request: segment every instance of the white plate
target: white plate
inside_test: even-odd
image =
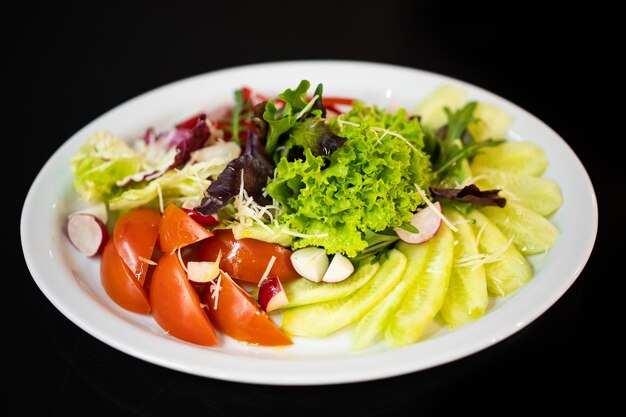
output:
[[[288,385],[343,383],[376,379],[414,372],[454,360],[488,347],[519,330],[543,313],[569,288],[583,268],[592,250],[597,230],[597,206],[593,188],[585,169],[568,145],[549,127],[519,107],[487,91],[454,79],[414,69],[372,63],[329,61],[302,61],[254,65],[224,70],[189,78],[154,90],[124,103],[95,120],[71,137],[47,162],[35,180],[25,201],[21,221],[21,237],[25,258],[36,283],[49,300],[66,316],[80,327],[103,342],[140,359],[191,374],[241,382]],[[534,141],[544,149],[551,164],[545,175],[559,183],[565,204],[552,219],[563,233],[554,247],[544,258],[533,259],[536,272],[533,281],[510,297],[493,301],[488,312],[483,318],[453,331],[438,329],[424,341],[401,349],[389,350],[380,344],[366,351],[350,354],[348,332],[317,340],[295,339],[295,346],[283,349],[246,346],[226,338],[220,347],[210,348],[195,346],[165,335],[151,317],[133,314],[121,309],[108,298],[100,284],[97,260],[85,258],[70,245],[64,233],[64,222],[67,214],[80,203],[73,190],[69,159],[93,132],[106,129],[126,138],[139,137],[147,126],[166,128],[192,114],[232,102],[233,90],[248,85],[269,96],[296,85],[305,77],[314,85],[323,81],[326,95],[354,97],[384,106],[399,104],[411,108],[440,84],[447,83],[463,86],[471,99],[495,103],[514,117],[514,123],[509,133],[509,139]]]

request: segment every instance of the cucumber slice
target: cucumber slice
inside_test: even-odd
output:
[[[486,254],[488,262],[484,263],[488,291],[492,294],[500,296],[508,295],[524,285],[532,278],[532,270],[527,260],[509,241],[502,233],[498,227],[485,216],[477,210],[471,210],[467,215],[468,219],[473,220],[472,227],[477,235],[478,248],[481,253]]]
[[[488,139],[499,139],[506,138],[509,129],[512,123],[512,117],[495,105],[488,103],[478,103],[473,114],[477,121],[468,125],[468,129],[476,141],[482,141]]]
[[[535,144],[524,141],[509,141],[493,147],[486,147],[481,149],[479,154],[474,157],[471,165],[472,171],[477,171],[481,168],[490,168],[523,175],[540,176],[548,166],[548,160],[542,148]]]
[[[345,280],[337,283],[312,282],[306,279],[299,279],[284,283],[282,288],[285,290],[289,303],[283,308],[289,308],[304,305],[334,300],[345,297],[354,292],[366,284],[369,280],[378,270],[381,265],[377,262],[372,262],[375,256],[369,256],[361,261],[358,267],[352,276]]]
[[[457,210],[449,208],[444,208],[444,215],[457,226],[458,230],[454,235],[456,240],[454,250],[453,265],[449,285],[443,305],[440,312],[442,317],[450,327],[455,327],[482,316],[488,304],[488,297],[485,270],[481,264],[476,262],[480,254],[476,243],[476,239],[471,225]]]
[[[420,123],[424,126],[433,129],[437,129],[446,124],[448,119],[444,109],[446,106],[452,111],[456,110],[462,107],[465,101],[466,93],[464,89],[450,85],[440,85],[432,94],[427,97],[414,109],[414,113],[420,116]]]
[[[480,189],[503,189],[503,195],[508,200],[512,200],[546,217],[550,215],[560,208],[563,202],[561,192],[559,186],[552,180],[527,175],[510,173],[500,170],[481,167],[473,170],[477,179],[475,183]]]
[[[506,206],[502,208],[496,207],[484,207],[479,210],[497,225],[505,236],[513,239],[513,243],[523,255],[528,255],[546,252],[552,247],[558,238],[560,233],[557,227],[548,220],[539,214],[521,205],[508,200]]]
[[[358,320],[362,317],[394,288],[402,276],[408,260],[400,251],[393,249],[388,252],[387,257],[373,277],[360,289],[347,297],[331,301],[297,307],[285,310],[283,315],[282,328],[285,332],[293,336],[320,337],[326,336]]]
[[[400,251],[403,251],[405,246],[411,247],[410,253],[404,253],[407,257],[407,264],[404,272],[399,282],[387,296],[373,308],[357,323],[352,336],[352,350],[359,350],[367,347],[374,343],[375,339],[383,330],[390,317],[398,307],[408,290],[414,283],[415,279],[421,274],[425,267],[428,258],[430,245],[426,242],[421,244],[413,245],[402,243],[398,244]]]
[[[417,245],[412,245],[401,243],[396,248],[406,255],[410,263],[406,270],[414,275],[413,282],[399,306],[389,320],[383,333],[383,339],[388,346],[397,347],[408,345],[417,342],[425,327],[439,311],[443,303],[448,286],[452,265],[454,248],[452,232],[446,225],[442,225],[435,237],[427,242]],[[426,258],[425,268],[421,270],[415,263],[419,258]]]

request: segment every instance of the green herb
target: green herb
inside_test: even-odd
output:
[[[236,90],[234,94],[235,100],[235,105],[232,111],[231,122],[231,126],[232,140],[241,146],[241,142],[239,137],[240,127],[240,120],[241,114],[243,110],[244,104],[242,90]]]
[[[409,222],[404,222],[403,224],[398,227],[401,229],[407,231],[407,232],[416,234],[419,233],[419,230]]]
[[[306,94],[310,86],[310,82],[303,79],[295,90],[288,89],[281,93],[278,97],[285,102],[284,107],[279,111],[276,107],[274,100],[270,100],[267,104],[263,116],[264,120],[268,123],[269,127],[265,147],[266,152],[271,158],[277,148],[280,136],[288,131],[295,126],[296,122],[306,114],[310,112],[319,117],[322,111],[318,109],[312,110],[317,100],[321,100],[322,87],[320,83],[315,91],[316,93],[311,100],[307,102]]]
[[[432,156],[434,176],[434,184],[439,183],[447,178],[460,179],[464,176],[459,173],[462,166],[462,162],[470,159],[476,155],[481,148],[495,146],[505,141],[501,139],[490,139],[480,142],[476,142],[467,127],[476,120],[473,114],[477,106],[477,102],[470,102],[460,109],[453,112],[448,107],[444,109],[448,118],[448,123],[436,132],[426,130],[426,149]]]

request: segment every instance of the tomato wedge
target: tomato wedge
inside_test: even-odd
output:
[[[236,240],[231,230],[216,230],[213,237],[200,242],[198,249],[198,257],[204,261],[215,261],[220,250],[222,251],[222,259],[219,267],[235,279],[250,282],[258,283],[264,272],[272,256],[277,257],[269,274],[278,276],[283,283],[300,277],[293,267],[290,258],[292,251],[275,244],[248,238]]]
[[[143,286],[145,279],[148,267],[146,260],[150,260],[152,256],[158,233],[158,227],[161,216],[159,210],[140,208],[129,211],[121,216],[114,228],[113,239],[116,250],[130,270],[137,278]]]
[[[221,272],[219,284],[220,288],[216,307],[211,295],[211,289],[217,285],[214,280],[206,286],[202,296],[212,323],[221,331],[231,337],[244,342],[265,346],[280,346],[293,344],[290,338],[284,334],[272,320],[249,295],[230,278],[228,274]]]
[[[113,240],[109,240],[105,246],[100,261],[100,273],[102,285],[109,297],[119,305],[125,309],[137,313],[144,314],[148,314],[151,310],[147,292],[119,255],[115,247]]]
[[[153,315],[157,323],[166,331],[173,336],[191,343],[208,346],[214,346],[218,344],[217,336],[207,315],[200,305],[200,299],[193,286],[189,281],[176,253],[166,254],[160,258],[151,278],[150,291],[150,297]]]
[[[183,210],[172,204],[167,206],[164,212],[159,225],[159,247],[162,252],[169,253],[194,243],[200,240],[206,239],[214,234],[202,226]]]

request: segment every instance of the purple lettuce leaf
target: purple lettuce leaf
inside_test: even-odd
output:
[[[259,138],[253,131],[249,130],[245,149],[242,155],[230,162],[225,169],[207,189],[207,195],[194,210],[204,216],[212,215],[229,203],[232,198],[239,194],[243,170],[244,189],[259,205],[270,205],[273,200],[262,192],[267,184],[268,179],[272,176],[274,169],[273,163],[259,147]]]
[[[431,194],[434,196],[448,199],[456,201],[468,203],[476,205],[489,205],[503,207],[506,205],[506,199],[498,195],[500,189],[486,190],[480,190],[475,184],[470,184],[460,189],[444,188],[438,188],[434,187],[430,188]]]

